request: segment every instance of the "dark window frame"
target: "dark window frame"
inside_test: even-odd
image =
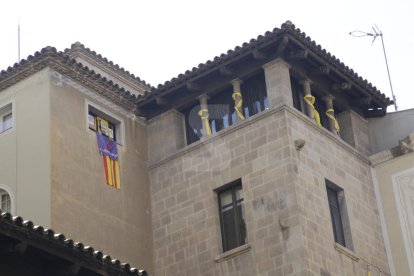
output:
[[[353,251],[353,245],[351,232],[348,214],[346,204],[344,190],[332,182],[326,179],[325,181],[326,185],[328,204],[330,216],[333,232],[335,243],[339,244]]]
[[[243,245],[246,244],[247,232],[243,209],[244,197],[237,199],[237,191],[242,190],[242,186],[241,179],[238,179],[215,190],[217,194],[218,198],[218,204],[220,220],[221,235],[222,239],[222,244],[223,252],[225,252]],[[231,244],[232,241],[227,239],[225,225],[227,225],[224,220],[224,212],[230,207],[233,212],[232,216],[233,222],[229,221],[231,222],[234,229],[235,243]],[[221,195],[230,191],[232,198],[231,203],[226,204],[222,205]]]

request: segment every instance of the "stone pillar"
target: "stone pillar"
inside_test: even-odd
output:
[[[369,135],[368,121],[364,118],[352,110],[346,110],[337,115],[338,122],[341,127],[340,137],[345,141],[352,146],[358,151],[368,156],[370,152]]]
[[[199,115],[202,122],[203,132],[203,136],[209,136],[213,133],[211,133],[211,129],[209,121],[208,102],[208,96],[205,94],[203,94],[199,96],[198,99],[200,103],[200,110],[198,114]]]
[[[305,80],[300,81],[300,83],[303,87],[304,95],[306,96],[311,95],[311,87],[312,81],[308,79],[303,79]],[[310,105],[305,102],[306,106],[306,113],[310,118],[314,119],[314,114],[313,109]]]
[[[322,99],[325,103],[326,108],[325,112],[331,116],[328,116],[327,114],[329,125],[328,127],[331,132],[335,134],[338,134],[339,130],[335,129],[337,124],[339,128],[339,125],[336,120],[334,116],[333,99],[335,98],[331,95],[328,95],[322,98]]]
[[[266,84],[267,90],[267,94],[270,108],[274,108],[279,107],[285,105],[293,108],[293,101],[289,68],[290,70],[290,65],[280,58],[278,58],[264,65],[263,66],[265,73]]]
[[[148,147],[148,158],[150,163],[155,161],[160,160],[173,154],[185,146],[184,115],[180,112],[173,109],[162,114],[150,120],[149,120],[147,129]]]
[[[233,87],[233,92],[232,97],[234,101],[234,104],[237,117],[237,120],[244,120],[245,118],[243,112],[243,108],[242,104],[243,102],[241,90],[241,86],[242,82],[239,78],[233,80],[229,83],[231,83]]]

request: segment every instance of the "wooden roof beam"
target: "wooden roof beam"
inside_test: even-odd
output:
[[[358,107],[365,106],[370,106],[372,101],[372,97],[366,97],[364,98],[354,99],[351,101],[351,105],[360,106]]]
[[[193,82],[187,82],[186,87],[189,91],[201,91],[202,87],[197,83]]]
[[[289,37],[286,35],[284,35],[280,43],[277,48],[276,52],[276,56],[280,56],[286,48],[288,44],[289,41]]]
[[[259,60],[264,60],[268,57],[267,54],[262,51],[255,49],[257,50],[253,50],[252,53],[254,59]]]
[[[221,75],[226,76],[234,76],[235,74],[235,70],[229,66],[221,66],[219,69]]]
[[[352,84],[348,82],[344,82],[340,83],[337,83],[332,85],[332,90],[336,91],[341,90],[350,90],[352,88]]]
[[[157,105],[162,105],[160,106],[167,105],[168,103],[165,99],[165,98],[161,96],[156,96],[155,98]]]
[[[305,49],[300,49],[298,50],[290,51],[288,55],[289,58],[294,59],[306,59],[308,56],[308,51]]]

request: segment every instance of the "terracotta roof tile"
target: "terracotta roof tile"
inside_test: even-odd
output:
[[[105,63],[109,66],[113,68],[112,69],[128,76],[136,81],[141,83],[146,86],[151,87],[153,87],[151,85],[144,80],[142,80],[137,76],[136,76],[113,62],[109,60],[101,55],[90,49],[81,43],[80,42],[76,42],[72,44],[70,48],[65,49],[64,52],[66,54],[70,54],[71,51],[74,51],[79,50],[87,52],[89,55],[93,56],[98,59]]]
[[[24,59],[10,67],[0,72],[0,91],[48,66],[76,80],[86,79],[95,83],[90,88],[96,91],[99,88],[97,92],[112,100],[121,106],[129,110],[135,110],[135,105],[134,104],[137,100],[137,96],[121,87],[117,84],[95,72],[67,55],[63,52],[58,52],[54,47],[46,47],[32,55],[28,56],[26,60]],[[88,82],[83,81],[83,85],[88,85]]]
[[[185,78],[183,78],[181,74],[177,77],[158,85],[157,88],[152,88],[150,93],[138,96],[138,101],[143,101],[168,89],[181,84],[185,81],[195,78],[204,72],[218,67],[222,64],[252,50],[276,40],[282,34],[288,34],[310,49],[311,51],[325,62],[349,78],[368,91],[374,96],[381,99],[385,104],[389,105],[393,103],[390,99],[383,94],[374,86],[366,80],[362,78],[352,69],[347,66],[335,56],[328,52],[319,45],[298,28],[290,21],[287,21],[281,25],[281,28],[275,28],[271,31],[267,31],[264,35],[259,35],[256,39],[252,39],[248,42],[244,42],[241,46],[237,46],[233,49],[228,50],[227,52],[215,57],[211,60],[207,60],[205,63],[199,64],[197,68],[193,67],[191,71],[187,70],[185,73]]]
[[[82,258],[86,262],[102,267],[108,271],[115,271],[120,274],[116,275],[126,275],[145,276],[148,274],[143,270],[139,270],[130,266],[128,263],[122,263],[117,259],[113,259],[108,255],[104,255],[101,251],[97,251],[93,248],[66,238],[63,234],[57,233],[50,229],[45,229],[41,226],[34,226],[33,222],[29,221],[24,221],[20,216],[12,217],[10,213],[1,213],[0,218],[0,235],[4,226],[8,229],[12,229],[16,236],[12,238],[18,238],[19,235],[23,235],[25,238],[29,238],[28,244],[30,245],[30,240],[40,241],[46,246],[53,246],[55,249],[57,245],[61,251],[61,252],[69,254],[75,254]]]

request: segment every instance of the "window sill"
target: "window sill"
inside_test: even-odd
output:
[[[354,252],[347,248],[337,243],[335,243],[334,246],[337,251],[342,254],[343,254],[348,257],[354,261],[359,261],[359,258]]]
[[[214,261],[218,263],[225,261],[231,258],[233,258],[246,252],[250,251],[251,247],[250,244],[246,244],[225,252],[219,255],[214,258]]]

